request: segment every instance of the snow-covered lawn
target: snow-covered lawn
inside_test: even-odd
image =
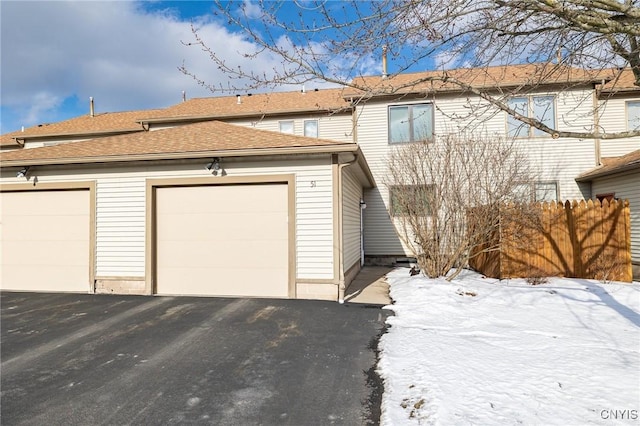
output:
[[[381,339],[379,371],[384,381],[381,424],[392,426],[409,424],[430,425],[463,425],[522,424],[529,425],[640,424],[640,283],[602,283],[594,280],[550,278],[547,284],[532,286],[521,280],[497,281],[465,270],[454,282],[427,279],[422,276],[410,277],[408,269],[393,270],[388,276],[395,315],[388,318],[389,330]]]

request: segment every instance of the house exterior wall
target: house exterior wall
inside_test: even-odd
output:
[[[346,278],[352,278],[349,272],[355,270],[359,269],[361,257],[361,208],[360,204],[363,194],[362,186],[352,172],[349,167],[343,169],[342,184],[342,220],[343,238],[342,245],[344,274]]]
[[[294,134],[300,136],[304,136],[304,122],[308,120],[316,120],[318,123],[318,138],[347,142],[353,142],[352,129],[352,117],[351,113],[342,113],[329,115],[324,113],[322,114],[312,114],[271,117],[248,119],[235,119],[223,120],[231,124],[242,125],[248,127],[252,127],[259,130],[265,130],[279,132],[280,128],[279,123],[282,121],[293,121],[294,125]]]
[[[29,149],[55,145],[65,143],[86,141],[105,136],[97,136],[90,136],[82,137],[78,136],[72,137],[41,137],[35,140],[26,139],[23,149]]]
[[[466,132],[490,137],[494,136],[505,137],[507,130],[507,114],[486,105],[485,101],[465,95],[451,94],[441,94],[435,100],[428,97],[404,98],[397,102],[371,100],[357,107],[355,114],[357,122],[356,130],[357,140],[367,160],[377,184],[376,188],[364,191],[367,210],[365,216],[365,256],[404,256],[409,255],[398,237],[388,211],[389,197],[386,179],[388,175],[386,168],[387,160],[393,146],[388,143],[388,106],[429,102],[434,102],[434,134],[440,135]],[[565,138],[555,139],[546,135],[541,137],[519,138],[515,140],[516,144],[529,158],[536,182],[558,182],[558,199],[581,199],[589,196],[589,184],[574,182],[577,175],[596,166],[595,141]],[[556,125],[559,130],[583,131],[593,125],[593,92],[588,88],[577,88],[558,93],[550,92],[538,92],[530,95],[555,95]],[[465,111],[478,111],[471,116]]]
[[[621,132],[634,129],[629,129],[627,123],[627,102],[632,101],[640,101],[640,96],[637,95],[633,96],[616,96],[599,101],[599,111],[600,109],[599,123],[604,132]],[[609,140],[605,139],[600,142],[601,146],[601,156],[604,158],[621,156],[635,150],[640,149],[640,137],[633,138],[613,139]]]
[[[37,177],[38,183],[83,181],[96,180],[96,280],[118,278],[136,280],[143,280],[146,272],[145,257],[145,236],[146,180],[162,178],[214,177],[204,168],[205,160],[142,163],[121,165],[69,166],[34,167],[32,177]],[[333,219],[333,186],[331,158],[327,155],[322,157],[289,159],[249,160],[236,161],[231,159],[223,159],[222,164],[227,176],[266,175],[291,173],[295,175],[296,265],[296,280],[334,280]],[[15,171],[4,169],[0,183],[24,183],[24,179],[15,178]]]
[[[287,121],[293,121],[294,127],[294,134],[298,136],[304,136],[304,122],[308,120],[314,120],[318,122],[318,138],[347,142],[353,142],[352,127],[352,117],[351,112],[342,112],[333,114],[323,113],[317,113],[297,114],[274,116],[243,118],[223,118],[219,120],[228,123],[263,130],[278,132],[280,131],[280,122]],[[150,130],[154,131],[174,127],[182,124],[177,122],[175,123],[153,123]]]
[[[633,171],[594,179],[592,182],[592,196],[594,199],[597,195],[614,193],[616,198],[621,199],[628,199],[630,203],[631,241],[631,255],[634,266],[634,275],[635,279],[640,279],[640,168]]]

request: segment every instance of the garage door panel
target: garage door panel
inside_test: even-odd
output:
[[[176,226],[165,229],[159,237],[159,241],[202,240],[211,241],[247,240],[262,239],[271,239],[286,236],[288,227],[288,223],[284,213],[276,214],[271,213],[258,216],[254,214],[211,214],[186,215],[182,217],[178,215],[166,215],[163,219],[172,223],[185,222],[180,227]]]
[[[167,268],[163,273],[165,283],[163,285],[163,294],[172,295],[198,295],[265,297],[288,297],[288,292],[284,287],[278,291],[269,286],[265,286],[261,276],[261,272],[268,274],[274,278],[285,282],[288,278],[287,270],[282,268],[277,275],[273,270],[257,271],[247,271],[246,275],[239,274],[236,268],[218,269],[212,274],[210,268],[191,268],[186,271],[182,268]]]
[[[87,216],[90,212],[90,204],[78,204],[78,194],[83,193],[88,193],[88,191],[82,191],[75,190],[71,191],[42,191],[20,192],[10,192],[2,193],[2,201],[1,205],[3,215],[12,216],[41,216],[50,214],[62,216],[73,215]],[[55,206],[55,211],[50,211],[49,206]],[[19,203],[14,202],[19,198]]]
[[[159,258],[164,259],[162,267],[176,267],[180,266],[192,268],[201,265],[207,265],[213,268],[227,267],[232,266],[248,271],[256,267],[266,267],[283,263],[280,258],[281,254],[287,250],[288,241],[232,241],[218,245],[208,242],[186,242],[182,241],[161,245],[162,249],[159,253]],[[189,256],[183,256],[186,252]]]
[[[90,290],[90,259],[91,255],[90,242],[90,190],[76,190],[70,191],[52,190],[48,191],[9,192],[0,193],[0,198],[2,207],[0,239],[2,246],[2,270],[0,274],[0,288],[7,290],[32,291],[65,291],[86,292]]]
[[[288,224],[288,189],[286,184],[270,184],[266,185],[232,185],[168,188],[157,188],[156,193],[156,258],[157,268],[156,291],[161,294],[176,294],[233,296],[288,297],[288,251],[289,247]]]
[[[31,265],[15,265],[2,272],[2,290],[28,291],[47,292],[89,292],[91,289],[88,281],[81,277],[88,275],[86,265],[78,266],[41,265],[35,267]]]
[[[14,241],[2,247],[9,247],[14,253],[6,253],[3,263],[3,267],[14,265],[33,265],[34,267],[51,265],[52,266],[62,265],[71,266],[85,266],[87,263],[84,259],[89,251],[89,244],[85,241],[65,242],[64,249],[60,250],[60,243],[57,241]]]
[[[277,198],[281,198],[281,188],[287,185],[221,185],[204,187],[200,186],[172,188],[161,188],[157,190],[157,199],[156,204],[157,210],[169,214],[212,213],[239,213],[255,210],[258,205],[262,212],[276,211],[287,212],[287,204],[279,205],[272,201]],[[162,198],[161,193],[166,193],[171,190],[171,198]],[[233,200],[232,204],[228,200]]]
[[[78,222],[86,221],[87,215],[59,216],[61,215],[52,216],[36,215],[20,217],[16,216],[5,216],[3,213],[2,228],[3,241],[21,241],[25,240],[30,241],[62,241],[85,240],[87,236],[87,230],[77,226]]]

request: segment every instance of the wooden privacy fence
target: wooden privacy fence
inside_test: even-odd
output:
[[[511,205],[500,208],[498,215],[498,228],[471,252],[470,266],[487,276],[502,278],[558,276],[632,282],[630,246],[630,213],[628,200],[608,201],[589,201],[558,203],[546,203],[524,206]]]

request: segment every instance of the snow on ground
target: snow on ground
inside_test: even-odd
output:
[[[499,281],[466,271],[451,283],[441,279],[428,279],[422,276],[410,277],[407,269],[396,269],[387,276],[394,305],[387,306],[396,313],[388,318],[389,330],[381,339],[379,371],[384,381],[382,425],[484,425],[537,424],[548,425],[619,424],[640,424],[640,283],[602,283],[594,280],[550,278],[547,284],[532,286],[520,279]]]

